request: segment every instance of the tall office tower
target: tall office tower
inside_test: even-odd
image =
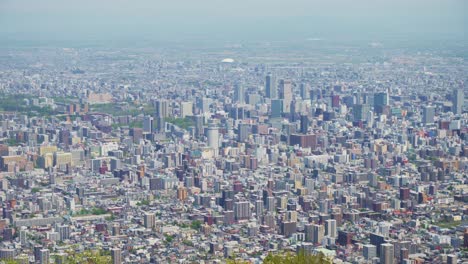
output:
[[[364,104],[357,104],[353,106],[353,119],[356,123],[358,121],[362,121],[366,120],[367,115],[369,111],[369,106]]]
[[[131,136],[133,136],[134,143],[138,143],[143,137],[143,129],[135,127],[133,128],[131,128],[129,134]]]
[[[312,89],[312,91],[311,89],[309,93],[310,97],[310,100],[313,102],[318,100],[322,98],[322,93],[320,89]]]
[[[374,121],[374,112],[370,110],[369,110],[366,116],[367,127],[373,127]]]
[[[145,213],[144,218],[144,224],[145,228],[151,229],[154,228],[155,222],[155,214],[151,213]]]
[[[283,99],[283,112],[287,113],[290,112],[291,103],[293,98],[292,84],[290,80],[286,80],[282,79],[283,80],[280,80],[279,88],[280,94],[280,99]]]
[[[195,116],[194,117],[195,132],[197,137],[201,135],[203,135],[204,131],[204,120],[203,116],[199,115]]]
[[[42,264],[49,264],[50,262],[49,257],[50,253],[49,255],[49,250],[47,249],[41,249],[39,252],[39,263]]]
[[[309,242],[313,242],[314,236],[314,230],[313,228],[314,224],[310,223],[308,223],[304,225],[305,241]]]
[[[180,115],[183,119],[184,118],[188,116],[193,116],[193,103],[191,102],[181,102],[180,105]]]
[[[364,103],[363,96],[360,92],[354,92],[353,95],[353,103],[356,104],[362,104]]]
[[[169,109],[169,102],[165,100],[159,100],[155,102],[155,107],[156,117],[165,118],[169,117],[170,116]]]
[[[384,243],[380,245],[381,250],[380,255],[380,263],[383,264],[393,264],[394,262],[394,245],[390,243]]]
[[[427,106],[423,107],[422,123],[426,124],[433,123],[434,123],[435,109],[433,106]]]
[[[181,186],[177,190],[177,199],[181,201],[185,201],[186,200],[188,195],[187,190],[186,188]]]
[[[121,254],[121,249],[116,248],[112,248],[111,250],[111,254],[112,264],[120,264],[122,263]]]
[[[340,106],[340,96],[338,95],[332,95],[331,98],[331,106],[334,108],[339,108]]]
[[[278,118],[282,116],[283,108],[283,100],[281,99],[273,99],[271,102],[271,118]]]
[[[290,122],[296,122],[296,114],[300,108],[300,103],[296,101],[292,101],[291,103],[290,110]]]
[[[264,204],[262,200],[257,200],[255,203],[255,211],[257,219],[260,219],[263,214],[264,206]]]
[[[114,158],[113,157],[110,161],[110,167],[111,171],[118,170],[122,168],[122,164],[120,159]]]
[[[389,105],[389,97],[388,93],[384,92],[382,92],[374,94],[374,106],[380,106]]]
[[[143,119],[143,132],[148,133],[152,133],[153,131],[154,121],[153,117],[149,116],[145,116]]]
[[[70,135],[71,135],[69,130],[67,129],[61,129],[59,133],[59,142],[63,144],[67,147],[69,146],[70,142]]]
[[[400,248],[400,256],[399,258],[400,262],[404,262],[402,261],[409,258],[409,249],[402,247],[404,248]]]
[[[287,206],[287,201],[288,199],[286,195],[281,195],[283,196],[278,196],[276,197],[278,206],[281,210],[285,210]]]
[[[464,92],[462,88],[458,88],[453,90],[452,101],[453,107],[452,112],[455,114],[462,114],[464,101]]]
[[[451,255],[447,255],[447,264],[456,264],[458,262],[457,259],[457,255],[455,254],[449,254]]]
[[[196,102],[196,106],[198,109],[200,114],[206,113],[210,112],[210,105],[212,104],[212,100],[209,98],[199,97]]]
[[[274,196],[268,196],[265,201],[266,210],[269,212],[275,212],[276,210],[276,201]]]
[[[332,219],[329,219],[325,221],[325,235],[331,237],[336,238],[337,236],[337,224],[336,220]]]
[[[169,105],[168,101],[164,100],[159,100],[155,102],[155,114],[157,125],[158,131],[160,132],[164,132],[166,124],[165,123],[165,118],[170,117]]]
[[[247,201],[239,201],[234,203],[234,209],[235,219],[238,220],[246,220],[250,218],[250,203]]]
[[[375,245],[377,249],[377,255],[380,256],[381,250],[381,245],[385,243],[385,237],[379,234],[373,233],[371,233],[370,236],[370,244]]]
[[[236,85],[235,83],[234,96],[234,101],[238,103],[243,104],[245,103],[245,95],[244,86],[242,84],[238,83]]]
[[[33,252],[35,261],[37,264],[40,260],[40,252],[43,248],[43,246],[41,245],[35,245],[34,248],[34,254]]]
[[[27,230],[20,230],[19,235],[20,239],[20,243],[23,245],[24,245],[27,243],[28,237],[27,238],[28,233]]]
[[[366,260],[370,260],[377,256],[376,251],[376,246],[375,246],[371,244],[367,244],[363,246],[363,256],[364,256]]]
[[[256,106],[258,104],[262,102],[262,97],[257,93],[249,93],[247,96],[247,102],[249,105]]]
[[[214,149],[216,154],[219,147],[219,130],[216,124],[215,124],[212,123],[208,125],[207,131],[207,135],[206,135],[208,139],[208,146]]]
[[[303,134],[307,134],[309,125],[309,119],[307,115],[301,115],[300,122],[300,132]]]
[[[65,225],[60,225],[62,226],[58,226],[58,231],[60,235],[60,239],[61,241],[66,240],[70,238],[70,232],[71,234],[70,227],[71,226]]]
[[[248,136],[252,134],[252,126],[249,124],[239,124],[238,127],[238,142],[244,142],[248,137]]]
[[[297,224],[296,222],[286,221],[282,221],[280,227],[280,234],[281,234],[285,237],[289,237],[295,233],[296,233],[296,228]]]
[[[302,99],[305,100],[309,99],[310,97],[310,86],[307,84],[303,82],[302,84],[301,82],[300,89],[300,94]]]
[[[266,97],[272,99],[277,99],[278,97],[278,93],[277,88],[276,79],[270,72],[266,77],[265,92],[266,90]]]
[[[375,112],[380,114],[384,112],[384,108],[389,105],[389,97],[388,93],[384,92],[380,92],[382,93],[378,93],[374,94],[374,101],[373,103]],[[369,102],[365,102],[368,104],[369,104]]]
[[[389,101],[385,99],[385,94],[384,96],[382,92],[381,94],[383,95],[377,95],[373,93],[366,92],[366,93],[361,94],[362,99],[362,103],[372,106],[374,106],[376,101],[378,102],[378,105],[385,105],[389,104],[384,102],[387,101],[387,102]],[[377,101],[376,99],[377,96]]]
[[[317,225],[313,225],[313,243],[318,244],[322,243],[322,240],[324,236],[324,227],[325,226],[316,224]]]

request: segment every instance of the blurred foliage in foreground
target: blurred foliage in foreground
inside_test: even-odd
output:
[[[323,253],[313,254],[309,254],[301,250],[298,254],[290,253],[292,252],[282,253],[277,253],[273,254],[271,253],[264,259],[263,264],[333,264],[332,259],[327,257]],[[234,259],[230,259],[226,262],[229,264],[249,264],[250,262],[242,260]]]
[[[111,264],[112,262],[111,257],[107,251],[99,250],[88,250],[81,252],[77,252],[73,250],[69,250],[64,258],[62,263],[69,264]],[[18,259],[13,260],[4,260],[0,261],[0,264],[19,264],[24,263],[24,260]],[[50,259],[58,258],[62,257],[56,255],[50,254]]]

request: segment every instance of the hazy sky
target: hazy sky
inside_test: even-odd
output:
[[[357,39],[380,41],[389,38],[398,38],[406,41],[435,40],[454,40],[466,43],[467,39],[468,11],[468,0],[228,0],[61,0],[0,0],[0,39],[13,39],[50,41],[71,40],[77,41],[90,39],[103,40],[126,39],[180,40],[201,39],[210,39],[236,41],[263,40],[280,40],[312,38]]]

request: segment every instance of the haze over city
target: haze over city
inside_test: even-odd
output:
[[[466,14],[468,10],[466,1],[454,0],[373,1],[369,0],[352,1],[344,0],[321,1],[317,0],[295,0],[286,2],[279,0],[233,1],[211,0],[187,1],[152,1],[148,0],[130,1],[126,0],[74,1],[46,0],[42,1],[20,0],[11,1],[4,0],[0,1],[0,32],[3,44],[18,40],[31,44],[54,45],[62,43],[70,45],[94,44],[131,46],[140,45],[146,41],[172,42],[177,41],[200,41],[204,42],[221,41],[243,42],[248,41],[294,41],[315,38],[337,41],[364,43],[373,41],[402,46],[418,44],[424,47],[443,44],[448,46],[467,45]]]
[[[0,251],[0,263],[112,263],[247,264],[358,263],[379,264],[468,263],[468,110],[466,100],[468,75],[467,0],[289,0],[176,0],[172,1],[152,0],[0,0]]]

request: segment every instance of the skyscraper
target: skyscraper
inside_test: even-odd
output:
[[[303,82],[302,84],[301,82],[300,89],[300,94],[302,99],[305,100],[309,99],[310,97],[310,86],[307,84]]]
[[[39,263],[42,264],[49,264],[50,262],[49,257],[50,253],[48,249],[41,249],[39,252]]]
[[[283,80],[280,80],[279,88],[280,92],[280,99],[283,99],[283,112],[290,112],[291,103],[293,98],[292,84],[290,80],[286,80],[282,79]]]
[[[271,101],[271,116],[272,118],[276,118],[281,117],[283,110],[283,100],[279,99],[275,99]]]
[[[215,154],[219,148],[219,131],[217,126],[215,125],[217,124],[209,124],[207,130],[208,146],[214,149],[215,149]]]
[[[153,117],[149,116],[145,116],[143,119],[143,132],[148,133],[152,133],[153,131],[154,121]]]
[[[169,109],[169,103],[165,100],[159,100],[155,102],[155,114],[157,123],[157,127],[159,132],[163,132],[165,129],[165,118],[169,117],[170,116]]]
[[[70,232],[71,234],[70,227],[71,226],[66,225],[62,225],[58,227],[58,231],[60,235],[60,239],[61,241],[66,240],[70,238]]]
[[[325,232],[326,234],[324,235],[335,238],[337,237],[337,225],[336,220],[332,219],[329,219],[325,221],[325,225],[326,227]]]
[[[111,252],[112,264],[120,264],[122,263],[121,256],[121,249],[116,248],[112,248],[114,249],[111,249]]]
[[[384,92],[380,92],[382,93],[376,93],[373,98],[374,98],[374,103],[373,101],[374,107],[374,111],[379,114],[382,114],[384,111],[385,107],[389,105],[389,97],[388,93]],[[366,101],[367,104],[370,104],[370,102]]]
[[[388,93],[384,92],[379,92],[381,93],[376,93],[374,96],[374,107],[379,106],[384,106],[389,104],[389,97]]]
[[[195,132],[197,137],[201,135],[203,135],[204,131],[204,120],[203,116],[199,115],[193,117],[194,121],[195,128],[196,132]]]
[[[451,255],[447,255],[447,264],[456,264],[458,262],[457,259],[457,255],[455,254],[449,254]]]
[[[422,123],[426,124],[433,123],[434,121],[435,112],[435,108],[432,106],[426,106],[424,107],[423,108]]]
[[[303,134],[307,134],[309,125],[309,120],[307,115],[301,115],[300,122],[300,132]]]
[[[371,260],[373,258],[377,256],[376,251],[376,246],[371,244],[367,244],[363,246],[363,256],[364,256],[366,260]]]
[[[265,92],[266,90],[266,97],[272,99],[277,99],[278,97],[278,93],[277,88],[276,79],[270,72],[266,77]]]
[[[238,127],[238,141],[241,142],[245,141],[252,132],[252,128],[250,124],[239,124]]]
[[[323,225],[321,225],[315,224],[317,225],[313,225],[313,243],[317,244],[321,243],[324,235],[324,229]]]
[[[262,200],[257,200],[255,203],[255,210],[256,216],[259,220],[263,214],[264,206],[264,204]]]
[[[155,214],[151,213],[145,213],[144,218],[144,224],[145,228],[152,229],[154,227],[155,223]]]
[[[159,100],[155,102],[155,107],[156,117],[164,118],[169,117],[169,105],[167,101],[165,100]]]
[[[210,106],[212,103],[212,99],[208,98],[204,98],[201,97],[197,98],[196,105],[198,109],[200,114],[209,112],[210,110]]]
[[[242,84],[238,83],[235,85],[234,94],[234,101],[238,103],[243,104],[245,103],[245,97],[244,86]]]
[[[366,120],[367,115],[369,111],[369,106],[364,104],[357,104],[353,106],[353,118],[355,122],[358,121],[362,121]]]
[[[192,116],[193,114],[193,103],[191,102],[181,102],[180,107],[180,116],[183,118],[188,116]]]
[[[464,101],[464,92],[462,88],[458,88],[453,90],[452,101],[453,106],[452,111],[455,114],[462,114]]]
[[[250,218],[250,203],[247,201],[239,201],[234,203],[234,212],[236,220],[245,220]]]
[[[394,262],[394,245],[389,243],[385,243],[380,245],[381,250],[380,257],[380,263],[383,264],[393,264]]]

